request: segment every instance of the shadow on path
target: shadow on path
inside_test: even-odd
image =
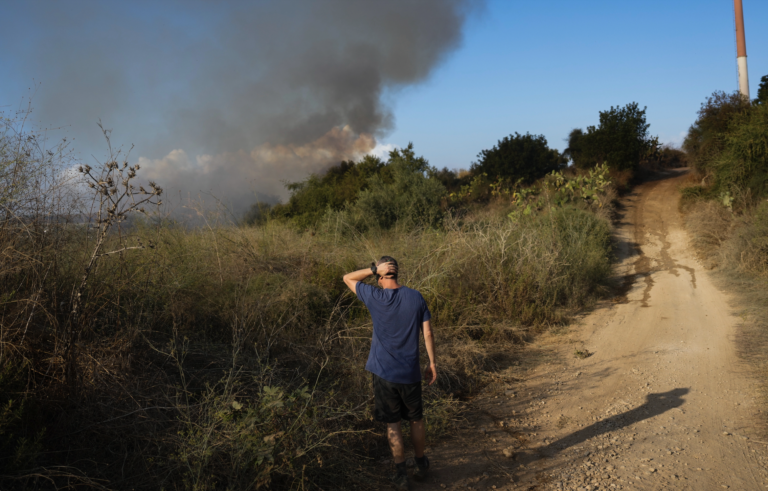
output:
[[[671,409],[679,407],[685,402],[682,396],[686,395],[690,389],[686,388],[677,388],[666,392],[648,394],[644,404],[626,412],[612,416],[579,430],[536,450],[542,456],[550,457],[569,447],[580,444],[589,439],[605,433],[626,427],[643,420],[655,417]]]

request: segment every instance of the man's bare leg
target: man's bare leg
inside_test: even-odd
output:
[[[411,431],[411,437],[415,453],[415,457],[420,458],[424,456],[426,440],[426,433],[424,421],[423,419],[416,421],[411,421],[410,425]]]
[[[404,452],[404,441],[401,426],[401,422],[395,423],[387,423],[387,435],[389,444],[393,455],[394,463],[399,464],[405,461]],[[423,447],[422,449],[422,455],[423,453]]]

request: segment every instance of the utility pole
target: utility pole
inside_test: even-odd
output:
[[[737,58],[739,85],[740,94],[748,100],[750,99],[747,65],[747,59],[744,24],[743,13],[742,0],[734,0],[735,16],[737,44]]]

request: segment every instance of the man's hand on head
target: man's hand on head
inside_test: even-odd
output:
[[[393,263],[388,262],[386,263],[382,263],[377,266],[377,274],[380,276],[384,276],[392,274],[397,274],[398,270],[396,266],[393,265]]]
[[[357,283],[372,275],[372,268],[366,268],[344,275],[343,280],[348,287],[353,293],[357,294]],[[395,275],[399,272],[397,267],[394,263],[388,262],[376,266],[376,274],[382,277],[385,277],[389,275]]]

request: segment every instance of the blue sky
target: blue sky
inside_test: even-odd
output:
[[[569,130],[597,123],[599,111],[635,101],[646,107],[651,132],[665,142],[679,143],[704,99],[715,90],[734,91],[738,89],[733,4],[729,0],[667,1],[583,1],[541,0],[534,2],[492,1],[483,15],[468,22],[464,45],[423,85],[411,87],[394,96],[397,128],[386,140],[400,146],[411,140],[438,167],[467,167],[481,149],[492,147],[499,139],[514,132],[544,134],[550,145],[563,150]],[[744,0],[745,20],[751,93],[754,98],[760,78],[768,72],[768,2]]]
[[[157,168],[155,176],[187,191],[204,188],[222,194],[239,185],[251,200],[254,190],[264,196],[286,197],[281,181],[298,179],[352,152],[329,153],[317,146],[363,148],[368,140],[356,137],[371,129],[381,145],[404,146],[409,142],[436,167],[468,168],[479,152],[513,132],[543,134],[553,148],[564,149],[566,136],[574,128],[598,123],[598,111],[635,101],[646,108],[651,133],[665,142],[680,143],[702,101],[715,90],[737,90],[733,4],[730,0],[606,1],[541,0],[534,2],[491,0],[456,25],[456,11],[443,16],[448,0],[423,0],[403,3],[332,0],[287,0],[279,2],[81,2],[21,2],[3,5],[6,22],[0,34],[0,104],[8,115],[33,92],[34,117],[42,127],[59,127],[58,134],[75,138],[74,151],[86,160],[105,151],[95,122],[100,118],[118,143],[137,145],[131,156]],[[357,59],[360,69],[325,73],[325,67],[340,60],[331,58],[312,68],[313,53],[322,53],[325,45],[345,47],[343,36],[363,41],[370,31],[370,57],[380,61],[372,79],[359,79],[373,88],[345,101],[358,73],[366,74],[366,59]],[[744,0],[751,94],[754,98],[761,75],[768,75],[768,1]],[[277,73],[271,84],[253,91],[249,83],[259,84],[270,73]],[[230,176],[228,181],[213,181],[216,173]],[[406,69],[390,65],[400,56]],[[197,172],[194,178],[180,174],[180,169]],[[368,104],[372,93],[384,104]],[[318,84],[323,89],[307,99]],[[354,131],[338,130],[349,123]]]

